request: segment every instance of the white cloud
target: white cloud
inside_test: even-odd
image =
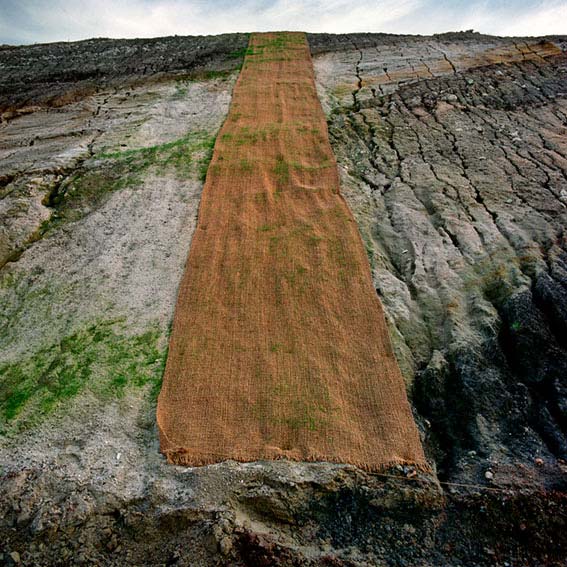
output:
[[[392,23],[401,18],[409,15],[423,4],[423,0],[404,0],[360,1],[356,2],[343,0],[302,2],[297,0],[279,0],[265,14],[261,15],[260,24],[263,30],[276,29],[291,29],[315,32],[344,33],[348,31],[383,31]]]
[[[171,0],[158,0],[151,2],[140,0],[99,0],[95,2],[59,0],[44,2],[20,0],[19,7],[26,11],[26,17],[18,19],[19,30],[12,29],[12,35],[18,34],[24,42],[33,42],[82,39],[92,37],[156,37],[166,35],[216,34],[240,31],[297,30],[320,32],[324,31],[338,33],[348,31],[382,31],[389,23],[409,14],[422,4],[424,0],[361,0],[357,2],[345,0],[314,0],[307,2],[299,0],[277,0],[269,3],[251,0],[229,3],[217,7],[214,2]],[[5,13],[0,18],[0,33],[6,35],[9,27],[15,27],[9,21],[10,15]]]
[[[297,30],[338,33],[364,31],[426,34],[451,30],[474,29],[481,32],[502,35],[538,35],[567,33],[567,1],[548,0],[539,2],[483,0],[358,0],[180,0],[0,0],[0,44],[6,37],[24,43],[83,39],[93,37],[155,37],[167,35],[215,34],[236,31]]]
[[[475,2],[455,3],[454,8],[448,9],[446,4],[431,6],[428,19],[420,20],[416,18],[406,24],[406,31],[413,33],[437,33],[443,31],[456,31],[473,29],[486,34],[509,36],[525,36],[556,35],[567,34],[567,1],[545,0],[530,2],[496,2],[492,0],[484,0]]]
[[[500,24],[498,33],[502,35],[532,35],[534,36],[567,34],[567,2],[562,4],[545,9],[535,9],[517,19]]]

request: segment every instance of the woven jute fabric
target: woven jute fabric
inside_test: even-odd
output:
[[[390,342],[380,302],[373,287],[367,257],[352,214],[340,194],[337,165],[328,139],[326,121],[317,95],[310,53],[304,33],[252,34],[228,116],[218,136],[202,196],[198,220],[178,298],[163,385],[158,401],[157,416],[162,451],[172,464],[201,465],[231,459],[242,461],[285,458],[303,461],[327,461],[353,464],[374,472],[394,464],[407,463],[426,468],[422,448]]]

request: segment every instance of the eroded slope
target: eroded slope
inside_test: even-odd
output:
[[[201,59],[189,45],[202,45],[202,37],[137,42],[97,41],[0,50],[4,81],[0,130],[1,181],[0,294],[3,435],[0,452],[0,550],[4,562],[29,564],[326,565],[563,565],[565,558],[566,502],[563,483],[565,324],[565,69],[560,37],[543,44],[457,33],[431,38],[357,34],[346,36],[310,36],[322,103],[327,111],[333,146],[341,167],[342,189],[358,222],[430,460],[443,479],[458,483],[440,486],[408,467],[392,471],[392,477],[370,476],[351,467],[280,462],[233,463],[189,470],[166,465],[158,450],[154,405],[174,302],[195,218],[209,146],[227,111],[235,74],[223,74],[239,65],[248,37],[219,37],[210,58]],[[78,73],[86,56],[87,78]],[[136,62],[149,62],[146,73]]]
[[[567,355],[565,348],[567,179],[566,110],[567,67],[558,42],[486,39],[458,41],[448,37],[420,41],[352,35],[350,50],[321,55],[315,59],[321,94],[327,105],[331,132],[342,169],[345,192],[361,226],[374,272],[376,287],[389,315],[398,351],[431,451],[443,478],[483,482],[488,471],[493,484],[551,482],[562,473],[562,461],[567,455],[565,439]]]

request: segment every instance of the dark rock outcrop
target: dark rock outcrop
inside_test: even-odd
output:
[[[248,34],[226,34],[215,36],[178,36],[150,39],[117,40],[111,39],[94,39],[77,42],[38,44],[31,46],[7,46],[0,50],[0,113],[37,105],[62,106],[109,86],[142,81],[152,77],[183,73],[195,76],[232,70],[241,63],[248,43]]]

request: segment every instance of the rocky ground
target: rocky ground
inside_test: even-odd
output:
[[[154,413],[176,293],[194,227],[201,188],[214,138],[227,112],[231,91],[248,41],[245,34],[211,37],[121,41],[105,40],[0,49],[0,429],[0,560],[8,565],[129,564],[166,565],[563,565],[567,557],[567,342],[567,63],[564,38],[502,39],[465,33],[426,37],[373,34],[309,35],[319,90],[341,172],[343,192],[358,222],[434,475],[430,478],[407,468],[372,476],[349,466],[281,462],[241,464],[229,462],[202,468],[170,467],[159,454]]]

